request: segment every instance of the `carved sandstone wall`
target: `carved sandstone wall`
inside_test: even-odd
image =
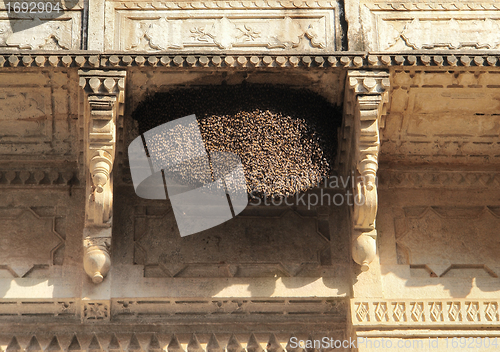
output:
[[[93,0],[61,4],[60,14],[8,14],[8,3],[0,4],[0,351],[40,350],[219,351],[300,351],[290,345],[290,338],[365,338],[358,351],[376,351],[379,339],[408,342],[400,351],[423,351],[418,344],[431,338],[473,337],[482,339],[480,351],[496,351],[484,341],[500,337],[500,263],[498,259],[500,220],[499,182],[500,100],[498,41],[499,3],[484,1],[253,1],[167,2]],[[248,207],[238,218],[197,235],[178,238],[169,202],[140,199],[133,191],[127,154],[128,144],[140,134],[132,113],[148,94],[189,86],[235,85],[261,82],[311,90],[342,110],[334,175],[363,175],[366,179],[346,188],[367,201],[361,206]],[[460,351],[443,340],[438,351]]]

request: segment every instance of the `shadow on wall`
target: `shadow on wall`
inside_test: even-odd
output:
[[[327,287],[338,290],[338,295],[350,295],[348,238],[344,222],[346,209],[339,207],[324,207],[320,210],[296,207],[272,206],[249,206],[237,217],[215,227],[190,236],[180,237],[168,201],[143,200],[134,194],[132,187],[120,187],[116,192],[114,232],[112,255],[112,263],[115,268],[126,267],[135,264],[139,270],[134,279],[152,283],[162,279],[179,278],[178,283],[191,282],[196,287],[196,279],[211,279],[209,283],[204,280],[203,293],[218,296],[234,283],[249,284],[246,289],[251,296],[270,297],[276,292],[278,279],[282,288],[298,288],[307,286],[319,280]],[[132,283],[128,275],[119,279]],[[177,283],[172,292],[180,292]],[[161,296],[169,296],[165,291]]]

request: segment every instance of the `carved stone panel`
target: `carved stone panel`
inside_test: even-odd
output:
[[[80,0],[64,2],[53,0],[52,1],[34,2],[25,2],[29,4],[28,9],[21,7],[23,2],[6,1],[0,4],[0,49],[5,51],[32,50],[77,50],[82,48],[81,37],[82,24],[83,2]],[[39,3],[43,3],[43,7]]]
[[[498,114],[500,94],[497,84],[499,75],[494,72],[488,73],[463,71],[455,74],[448,72],[394,71],[392,75],[391,105],[387,115],[383,122],[381,154],[385,161],[402,160],[425,162],[431,159],[445,162],[460,163],[498,163],[498,139],[500,135],[500,118]]]
[[[110,25],[106,27],[106,49],[154,51],[177,50],[181,51],[198,50],[219,52],[223,50],[245,51],[294,50],[305,52],[330,52],[338,49],[339,43],[338,23],[335,3],[325,3],[320,6],[316,3],[285,4],[266,2],[257,3],[251,2],[228,3],[224,2],[202,3],[153,3],[148,7],[127,2],[108,4],[107,15],[111,20]]]
[[[500,16],[498,12],[498,3],[489,1],[479,3],[459,2],[429,2],[423,3],[407,2],[395,3],[387,1],[380,1],[366,0],[361,2],[359,13],[361,20],[359,24],[362,28],[365,44],[365,50],[389,50],[393,51],[435,49],[455,50],[459,49],[492,50],[498,48],[500,41],[496,34],[500,28]],[[350,21],[356,21],[353,17]]]
[[[145,265],[145,276],[195,277],[200,276],[230,277],[267,276],[300,276],[319,275],[322,266],[331,264],[330,224],[328,219],[318,219],[315,212],[298,212],[291,209],[248,209],[233,220],[199,234],[183,238],[179,236],[174,217],[169,207],[144,206],[135,208],[135,236],[134,259],[135,263]]]
[[[61,255],[55,253],[64,248],[65,239],[64,235],[57,230],[61,226],[55,224],[62,221],[56,214],[54,208],[47,207],[41,208],[12,208],[0,208],[0,254],[0,267],[8,272],[14,277],[24,277],[33,270],[46,268],[60,261]]]
[[[76,119],[78,110],[77,95],[77,80],[75,72],[64,71],[50,73],[44,72],[25,72],[20,75],[10,72],[0,72],[0,151],[6,160],[11,158],[19,162],[19,157],[52,160],[67,158],[71,155],[76,162],[78,136]]]
[[[345,278],[349,261],[349,251],[344,212],[343,207],[317,207],[309,210],[291,207],[275,206],[256,206],[250,205],[234,219],[208,230],[190,236],[180,237],[172,210],[168,201],[149,201],[141,200],[133,193],[133,189],[121,187],[116,193],[115,206],[115,219],[113,233],[121,233],[115,239],[113,258],[115,265],[134,264],[144,266],[144,277],[219,277],[223,278],[240,277],[332,277]]]
[[[108,301],[83,301],[82,308],[83,309],[82,318],[83,322],[88,323],[92,323],[109,321],[110,317],[110,307]]]
[[[23,88],[16,90],[6,87],[0,89],[0,119],[2,127],[0,134],[1,142],[16,141],[35,141],[42,142],[51,140],[52,130],[52,120],[46,118],[52,116],[52,105],[50,97],[51,93],[50,88]]]
[[[408,207],[403,209],[406,217],[395,219],[396,245],[400,264],[421,265],[438,265],[446,267],[453,265],[486,265],[491,267],[498,264],[498,253],[500,249],[500,209],[496,207]]]

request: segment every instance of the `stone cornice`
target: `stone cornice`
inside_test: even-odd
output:
[[[117,2],[115,9],[132,10],[142,10],[146,9],[165,10],[187,10],[191,9],[198,10],[225,9],[300,9],[319,8],[323,9],[328,8],[337,8],[337,1],[313,1],[309,0],[291,1],[274,1],[270,0],[260,1],[246,1],[187,1],[183,2],[163,1],[154,2],[150,1],[125,1]]]
[[[338,52],[321,55],[302,55],[295,53],[288,53],[272,54],[268,53],[254,54],[235,53],[227,54],[216,54],[148,52],[113,53],[83,52],[64,53],[58,52],[28,52],[18,53],[0,52],[0,69],[13,68],[21,69],[26,68],[112,68],[121,69],[129,67],[161,67],[171,69],[250,69],[254,68],[261,69],[293,68],[312,69],[333,69],[338,68],[371,69],[386,69],[392,67],[418,67],[432,69],[447,68],[467,69],[478,68],[495,68],[500,67],[500,52],[472,52],[462,53],[458,52],[392,53]]]
[[[496,11],[500,9],[500,3],[492,1],[468,2],[429,2],[425,3],[421,2],[409,2],[399,1],[395,3],[391,3],[387,1],[376,1],[372,2],[365,2],[364,5],[373,11],[417,11],[480,11],[491,10]]]

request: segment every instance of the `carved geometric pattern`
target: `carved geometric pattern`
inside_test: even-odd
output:
[[[477,302],[466,302],[466,312],[467,320],[470,321],[478,321],[479,319],[479,303]]]
[[[284,56],[270,53],[264,56],[244,55],[157,55],[145,52],[124,54],[120,53],[111,53],[98,55],[92,54],[61,54],[45,55],[14,53],[10,54],[0,54],[0,67],[40,67],[67,67],[74,66],[84,68],[115,67],[162,67],[172,69],[179,69],[196,67],[209,69],[218,68],[234,69],[239,68],[251,68],[258,67],[279,69],[284,67],[295,68],[360,68],[377,68],[382,69],[394,66],[402,67],[406,66],[439,67],[500,67],[500,55],[494,54],[480,54],[471,56],[466,54],[435,55],[407,53],[395,53],[360,55],[291,55]]]
[[[446,275],[450,270],[460,270],[459,266],[452,266],[452,264],[473,265],[469,268],[474,268],[483,265],[495,265],[500,249],[500,209],[496,207],[407,207],[403,209],[406,216],[402,219],[395,219],[396,240],[399,257],[405,260],[400,264],[423,265],[438,265],[451,266],[445,271],[440,275]],[[496,276],[485,266],[483,270],[492,276]]]
[[[485,311],[487,320],[492,321],[497,321],[499,320],[498,313],[499,315],[498,304],[495,302],[487,302]]]
[[[383,301],[377,300],[367,300],[351,299],[351,310],[352,320],[354,325],[378,325],[397,326],[406,325],[410,326],[415,325],[441,325],[482,324],[494,326],[499,323],[500,319],[498,308],[499,306],[499,301],[484,300],[455,300],[451,301],[445,300],[423,300],[419,301],[411,300],[387,300]],[[377,309],[382,303],[386,304],[388,308],[387,315],[388,319],[377,319],[378,314]],[[406,315],[407,310],[409,311],[409,319]]]
[[[458,321],[459,318],[461,313],[461,306],[460,302],[451,302],[449,306],[448,312],[450,320],[453,321]]]
[[[357,307],[355,311],[356,313],[356,317],[358,321],[366,321],[367,318],[369,318],[368,305],[368,303],[364,303],[362,302],[358,304],[357,303]]]
[[[134,263],[145,266],[144,273],[146,277],[201,277],[314,276],[325,270],[329,270],[331,251],[329,220],[318,217],[315,211],[309,213],[284,209],[271,210],[254,206],[240,214],[237,218],[219,226],[216,231],[208,230],[195,237],[182,238],[178,235],[175,220],[169,207],[165,206],[137,206],[135,210]]]
[[[312,327],[306,327],[293,333],[286,328],[275,333],[272,329],[260,329],[260,333],[253,334],[248,332],[235,330],[233,334],[230,329],[221,333],[220,329],[213,332],[205,330],[192,333],[178,333],[166,332],[164,327],[150,325],[147,333],[135,333],[121,327],[108,326],[105,331],[90,332],[87,330],[74,327],[76,333],[61,331],[51,331],[50,335],[46,333],[29,334],[22,332],[15,334],[0,333],[0,345],[6,346],[8,352],[21,351],[99,351],[106,352],[129,351],[168,352],[183,352],[187,351],[200,352],[253,352],[264,351],[261,346],[267,346],[266,350],[270,352],[284,352],[283,346],[290,344],[290,337],[295,336],[298,340],[306,340],[313,335],[343,340],[346,331],[334,329],[326,329],[316,330]]]
[[[41,209],[42,216],[37,213],[35,208],[0,208],[0,249],[0,268],[5,269],[10,272],[15,277],[23,277],[30,273],[34,267],[41,268],[47,268],[54,264],[54,255],[57,250],[63,246],[65,240],[62,234],[56,231],[56,221],[60,221],[60,216],[53,215],[54,211],[52,207],[48,210]]]
[[[439,302],[433,302],[430,307],[430,316],[432,321],[442,321],[442,304]]]
[[[393,305],[393,319],[398,322],[407,320],[406,319],[405,308],[405,304],[400,302],[394,302]]]
[[[83,311],[82,318],[84,322],[108,321],[109,321],[110,317],[110,313],[109,312],[110,308],[108,302],[84,302],[83,307]]]
[[[412,302],[411,305],[411,316],[412,320],[417,322],[422,320],[424,310],[423,309],[423,303],[419,302]]]
[[[388,311],[386,302],[379,302],[376,306],[375,310],[375,314],[378,321],[386,321],[389,319],[387,313]]]
[[[438,172],[426,171],[416,171],[400,170],[382,169],[379,173],[378,184],[380,188],[412,188],[416,187],[429,188],[463,189],[500,187],[500,174],[495,172],[456,171],[456,172],[443,171]]]

